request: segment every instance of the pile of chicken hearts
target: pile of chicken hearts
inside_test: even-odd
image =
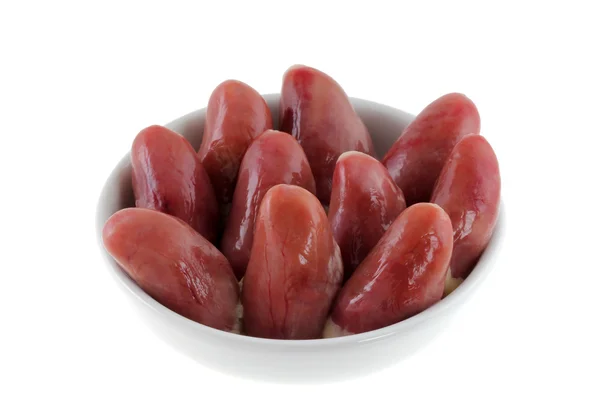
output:
[[[280,131],[274,131],[269,108],[260,94],[244,83],[231,80],[218,85],[209,99],[202,143],[197,153],[183,136],[157,125],[142,130],[134,140],[131,156],[136,207],[117,211],[105,224],[102,237],[107,250],[130,277],[150,296],[178,314],[213,328],[257,337],[279,339],[311,339],[356,334],[391,325],[425,310],[455,288],[470,273],[490,239],[497,219],[500,197],[500,178],[496,155],[480,133],[480,119],[475,105],[464,95],[454,93],[443,96],[426,107],[402,133],[381,161],[375,158],[371,136],[341,87],[329,76],[311,67],[295,66],[284,73],[280,104]]]

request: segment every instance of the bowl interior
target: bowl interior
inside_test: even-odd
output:
[[[287,346],[294,345],[304,346],[310,343],[319,345],[352,343],[384,337],[397,331],[400,325],[409,329],[410,325],[418,323],[435,315],[459,300],[461,296],[465,296],[488,271],[490,263],[490,253],[494,252],[498,245],[499,232],[502,228],[503,216],[503,205],[501,208],[497,226],[491,241],[472,273],[454,292],[430,308],[408,319],[393,325],[373,331],[341,338],[306,340],[302,341],[262,339],[228,333],[204,326],[180,316],[158,303],[139,288],[134,281],[130,279],[105,250],[102,244],[101,235],[103,225],[112,214],[121,209],[133,206],[134,202],[131,180],[131,171],[130,156],[128,152],[111,173],[102,191],[98,204],[96,220],[96,235],[100,245],[101,251],[109,265],[114,277],[123,285],[126,290],[155,311],[170,319],[188,325],[189,329],[199,330],[206,334],[221,336],[226,335],[233,340],[253,342],[269,342]],[[371,134],[377,155],[380,159],[392,145],[403,130],[413,119],[412,115],[397,109],[366,100],[351,98],[352,104]],[[170,129],[184,136],[197,151],[202,139],[205,114],[205,108],[188,114],[166,125]],[[274,128],[278,129],[279,94],[269,94],[264,96],[272,112]]]

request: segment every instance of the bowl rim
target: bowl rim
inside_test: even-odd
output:
[[[102,239],[102,231],[105,221],[103,208],[110,193],[110,184],[130,162],[130,152],[128,151],[117,164],[104,182],[96,207],[96,222],[94,228],[99,250],[113,278],[117,280],[121,289],[141,303],[160,318],[165,318],[175,326],[197,332],[198,337],[211,336],[218,340],[235,342],[242,345],[258,345],[276,350],[283,348],[290,350],[297,349],[316,348],[320,349],[362,344],[380,340],[410,330],[414,327],[442,315],[449,309],[461,303],[475,291],[490,271],[495,261],[493,257],[499,250],[505,237],[505,205],[501,195],[497,221],[491,239],[472,272],[453,292],[425,310],[404,320],[388,326],[367,332],[333,338],[310,339],[302,340],[258,338],[219,330],[191,320],[167,308],[142,290],[125,272],[120,269],[104,247]],[[372,101],[354,97],[349,97],[352,104],[373,109],[386,109],[385,112],[396,112],[414,118],[411,114],[393,107]],[[206,107],[186,114],[164,125],[168,127],[187,121],[205,113]],[[260,94],[269,103],[278,99],[279,93]]]

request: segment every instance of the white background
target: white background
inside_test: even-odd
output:
[[[433,3],[425,2],[303,2],[194,2],[189,4],[138,2],[2,2],[0,6],[0,230],[1,234],[0,315],[0,398],[123,399],[244,398],[311,399],[323,394],[335,398],[453,398],[470,399],[538,397],[555,394],[562,398],[598,398],[600,392],[592,380],[598,377],[600,262],[597,255],[600,239],[598,209],[600,110],[598,13],[582,2],[521,2]],[[270,385],[233,378],[203,368],[161,342],[138,320],[101,260],[93,232],[94,210],[101,186],[115,164],[126,153],[136,133],[146,125],[166,123],[190,111],[204,107],[213,88],[227,78],[241,79],[263,93],[279,91],[283,70],[295,63],[311,65],[332,75],[350,95],[377,101],[415,113],[443,93],[460,90],[476,102],[482,116],[482,132],[496,149],[501,165],[508,234],[501,261],[472,300],[436,342],[409,360],[383,372],[351,382],[313,387]]]

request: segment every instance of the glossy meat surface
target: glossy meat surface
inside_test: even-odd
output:
[[[208,176],[195,151],[186,139],[180,135],[162,126],[150,126],[139,133],[134,140],[131,151],[132,173],[132,183],[137,207],[153,209],[177,217],[187,223],[199,233],[212,242],[216,239],[218,216],[218,208],[214,192]]]
[[[345,279],[349,278],[354,271],[376,244],[399,214],[407,207],[402,192],[393,181],[385,167],[376,159],[366,154],[352,151],[344,153],[338,159],[334,173],[331,201],[328,216],[336,242],[340,247],[345,269]]]
[[[455,145],[460,139],[468,134],[479,134],[480,128],[480,118],[477,110],[472,101],[462,94],[452,93],[441,97],[430,104],[422,111],[404,131],[384,157],[382,161],[397,184],[403,191],[408,206],[416,203],[429,201],[433,188],[447,158]]]
[[[477,135],[469,135],[461,140],[455,147],[443,169],[435,188],[431,201],[442,207],[450,217],[454,231],[454,247],[451,262],[452,277],[464,279],[469,274],[491,238],[498,216],[500,199],[501,183],[498,161],[492,148],[484,137]]]
[[[333,173],[337,159],[343,152],[354,150],[373,155],[374,151],[370,135],[365,126],[354,110],[346,94],[336,81],[322,72],[312,68],[303,66],[294,66],[284,73],[280,104],[280,112],[281,130],[292,134],[302,146],[308,158],[317,186],[317,196],[323,204],[329,204],[331,193]]]
[[[288,134],[279,131],[269,130],[255,139],[248,149],[242,161],[232,205],[221,244],[221,250],[230,262],[239,280],[243,277],[249,260],[254,233],[255,219],[263,197],[270,188],[278,184],[288,184],[301,186],[313,193],[315,192],[315,183],[306,157],[302,149],[295,139]]]
[[[210,178],[218,201],[222,204],[230,203],[233,195],[239,167],[245,152],[254,138],[272,127],[272,119],[270,111],[265,101],[259,93],[249,86],[236,80],[229,80],[220,84],[212,93],[208,103],[203,137],[199,152],[200,158]]]
[[[175,312],[197,322],[220,330],[229,331],[237,329],[238,324],[236,311],[239,297],[239,287],[232,270],[225,257],[207,240],[182,221],[174,217],[153,210],[137,208],[129,208],[118,211],[106,223],[103,230],[103,242],[106,249],[124,270],[143,290],[160,303]]]
[[[373,250],[362,263],[344,286],[335,302],[324,336],[328,337],[366,332],[399,322],[424,310],[442,298],[445,280],[452,250],[452,226],[449,218],[440,207],[429,203],[420,203],[407,208],[394,222]]]
[[[257,337],[283,339],[314,339],[320,337],[332,302],[341,284],[343,277],[343,268],[339,248],[333,238],[324,210],[316,197],[301,187],[286,185],[278,185],[269,190],[262,203],[257,221],[254,241],[242,292],[242,301],[244,308],[244,329],[246,334]]]

